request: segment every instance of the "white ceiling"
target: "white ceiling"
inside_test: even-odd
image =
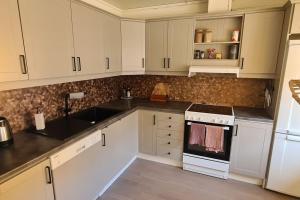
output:
[[[103,0],[123,10],[138,8],[163,5],[171,4],[188,2],[199,1],[206,1],[204,0]],[[232,7],[234,10],[239,9],[251,8],[262,7],[267,7],[282,6],[289,0],[233,0]]]

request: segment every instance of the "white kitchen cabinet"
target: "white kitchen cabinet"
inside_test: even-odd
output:
[[[138,21],[122,20],[121,24],[122,38],[122,72],[144,72],[145,70],[145,22]]]
[[[155,155],[156,151],[156,146],[155,141],[156,143],[155,134],[156,116],[156,112],[154,111],[150,111],[142,110],[140,116],[140,124],[141,128],[139,134],[139,152],[152,155]]]
[[[22,34],[18,8],[18,2],[10,0],[2,0],[0,3],[0,27],[1,25],[0,34],[0,82],[20,80],[24,80],[28,79],[28,75],[26,65],[25,51],[24,50]]]
[[[139,147],[139,151],[144,154],[155,155],[166,158],[178,161],[182,161],[183,144],[184,122],[184,115],[180,114],[167,113],[165,112],[150,111],[142,110],[140,116],[140,124]]]
[[[102,30],[104,15],[94,8],[88,6],[84,4],[77,1],[72,1],[71,5],[72,7],[72,14],[73,30],[74,40],[75,54],[78,73],[79,75],[94,74],[102,73],[105,71],[104,58],[104,47],[103,28]]]
[[[169,21],[168,36],[168,66],[167,70],[170,71],[181,71],[185,72],[188,71],[189,66],[192,59],[193,54],[192,50],[193,38],[193,29],[194,25],[193,20],[189,19],[183,19],[181,20],[173,20]]]
[[[121,53],[122,49],[121,44],[122,46],[121,35],[121,23],[120,18],[107,14],[105,14],[103,18],[104,22],[102,28],[104,32],[104,48],[105,66],[106,72],[121,72],[122,66],[122,57],[121,59],[122,54]]]
[[[175,72],[182,71],[188,71],[188,67],[190,62],[192,58],[193,26],[193,19],[179,19],[181,20],[160,21],[146,22],[146,71],[171,71]]]
[[[299,34],[300,32],[300,4],[295,4],[293,14],[291,29],[290,33],[293,34]]]
[[[245,14],[243,36],[242,36],[241,59],[241,66],[240,73],[241,77],[258,78],[269,78],[273,76],[276,72],[277,60],[280,42],[284,15],[284,11],[273,11],[271,12],[255,13]]]
[[[237,129],[236,135],[233,136],[231,152],[230,165],[230,171],[237,174],[248,176],[261,179],[265,178],[267,164],[271,140],[272,136],[273,123],[264,123],[251,121],[237,120],[236,119]]]
[[[74,55],[72,28],[71,11],[70,0],[19,0],[19,5],[26,53],[27,59],[27,63],[29,74],[29,79],[40,79],[60,77],[64,77],[74,75],[74,71],[76,71],[72,58]]]
[[[51,178],[48,173],[50,169],[50,164],[49,159],[43,162],[16,176],[16,177],[9,180],[0,185],[0,200],[18,200],[22,199],[39,200],[54,200],[53,186]]]
[[[166,63],[168,47],[167,48],[168,42],[167,43],[168,27],[168,21],[155,21],[153,22],[147,22],[146,25],[146,71],[165,71],[166,69]]]
[[[103,146],[99,148],[99,158],[98,173],[99,181],[97,184],[99,187],[99,192],[103,190],[116,175],[137,155],[138,151],[138,112],[134,112],[126,117],[110,125],[106,128],[102,130],[103,138],[102,142]]]

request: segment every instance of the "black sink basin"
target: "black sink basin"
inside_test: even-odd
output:
[[[74,114],[73,113],[72,118],[73,118],[89,122],[91,124],[95,124],[99,122],[103,121],[113,116],[122,112],[122,110],[111,109],[105,108],[94,107]]]

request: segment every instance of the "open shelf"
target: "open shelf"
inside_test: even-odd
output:
[[[200,43],[194,43],[194,45],[208,45],[221,44],[225,44],[223,45],[228,44],[238,44],[241,42],[237,41],[239,42],[229,41],[220,41],[218,42],[208,42],[204,43],[206,42]]]
[[[239,64],[239,59],[193,59],[191,63],[191,65],[200,66],[238,66]]]

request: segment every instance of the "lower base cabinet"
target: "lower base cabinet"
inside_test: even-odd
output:
[[[50,172],[50,161],[46,160],[30,169],[0,185],[0,200],[22,200],[20,199],[29,200],[54,200],[53,185],[48,173]]]
[[[250,121],[242,120],[236,120],[237,127],[237,131],[233,138],[232,143],[230,163],[230,172],[242,175],[260,179],[264,179],[265,177],[270,147],[272,134],[273,123],[266,123]]]
[[[184,114],[176,114],[172,113],[151,111],[144,110],[140,112],[140,120],[139,143],[139,152],[146,154],[153,155],[178,161],[182,161],[183,145],[184,121]]]

